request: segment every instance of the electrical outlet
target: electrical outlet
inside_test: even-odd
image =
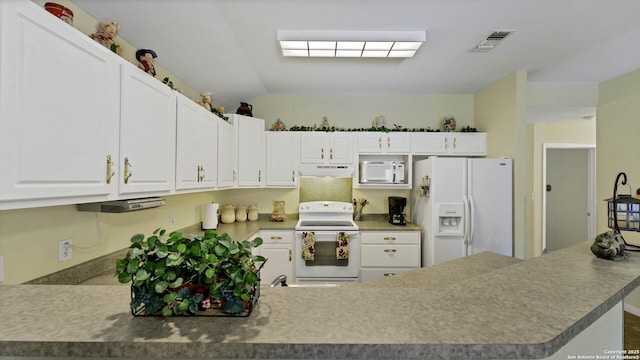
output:
[[[59,262],[61,262],[69,260],[72,258],[72,239],[67,239],[63,240],[59,240]]]
[[[170,216],[169,221],[169,227],[172,228],[175,226],[175,220],[174,216]]]

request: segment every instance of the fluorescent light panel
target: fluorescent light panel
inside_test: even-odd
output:
[[[421,45],[426,39],[426,31],[302,31],[278,30],[278,39],[284,56],[303,57],[381,57],[404,58],[414,56]]]

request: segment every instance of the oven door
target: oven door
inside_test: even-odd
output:
[[[305,260],[302,255],[303,251],[303,231],[297,230],[294,243],[294,258],[295,276],[297,281],[358,281],[359,269],[359,260],[360,240],[358,231],[343,231],[349,235],[349,254],[347,259],[338,259],[337,252],[337,240],[339,231],[307,231],[314,233],[314,260]]]

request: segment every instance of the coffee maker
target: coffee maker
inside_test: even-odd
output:
[[[395,225],[406,225],[405,218],[404,209],[406,205],[406,198],[402,197],[388,197],[389,211],[389,223]]]

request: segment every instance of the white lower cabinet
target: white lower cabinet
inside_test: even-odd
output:
[[[360,281],[364,282],[377,279],[420,268],[421,244],[419,231],[361,231],[361,256]]]
[[[261,282],[261,286],[269,286],[272,281],[277,277],[281,275],[286,275],[289,282],[293,281],[293,261],[292,256],[293,250],[294,230],[261,230],[258,235],[264,240],[263,244],[256,249],[258,254],[268,259],[260,272]]]

